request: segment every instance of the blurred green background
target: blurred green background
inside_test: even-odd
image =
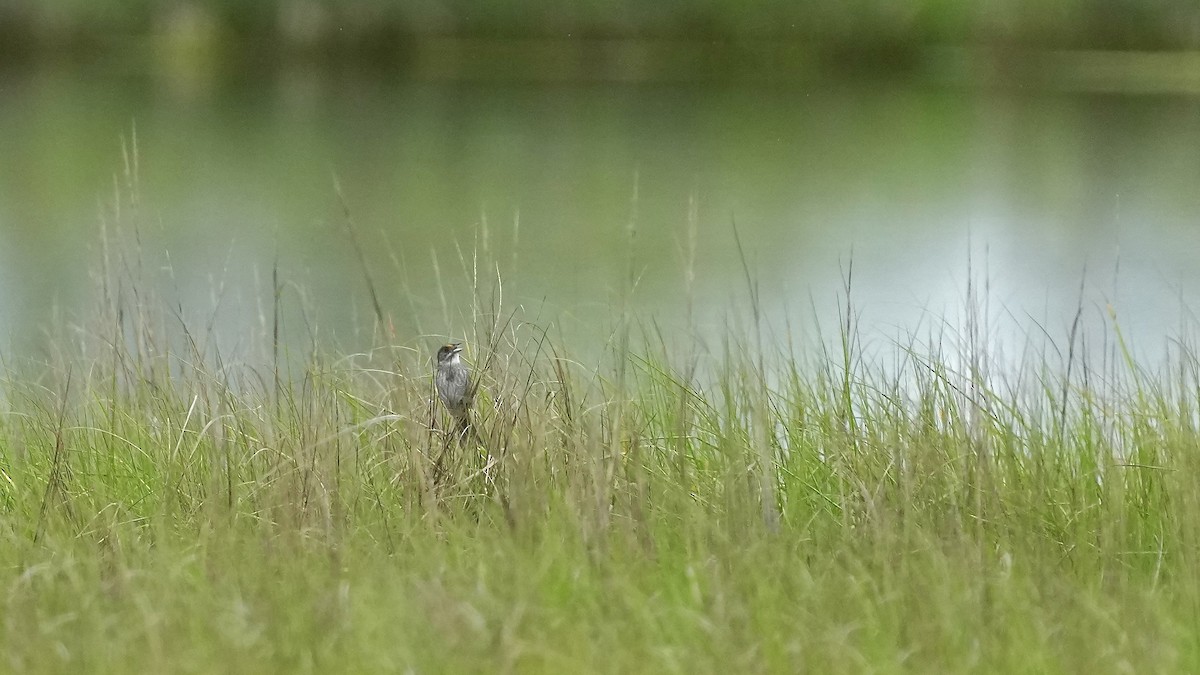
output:
[[[332,184],[338,176],[397,328],[404,333],[456,333],[462,321],[441,306],[442,283],[460,282],[483,238],[506,278],[507,300],[540,306],[589,332],[614,305],[633,261],[637,303],[668,325],[690,318],[722,326],[727,309],[743,304],[741,260],[732,242],[735,220],[774,316],[806,317],[834,310],[844,264],[853,251],[858,299],[869,324],[891,332],[961,308],[969,253],[988,269],[996,308],[1062,330],[1073,318],[1082,278],[1090,316],[1114,302],[1131,332],[1156,337],[1176,326],[1200,280],[1193,253],[1200,249],[1200,98],[1200,6],[1193,2],[1029,1],[489,3],[402,2],[6,2],[0,7],[0,330],[18,349],[36,348],[49,317],[83,315],[93,300],[102,232],[137,239],[147,257],[170,256],[145,268],[153,283],[203,316],[222,288],[220,321],[238,327],[254,324],[275,262],[323,322],[323,333],[352,343],[370,309]],[[137,218],[111,212],[117,195],[131,191],[121,158],[137,139]],[[689,210],[695,203],[695,284],[687,285]]]
[[[5,49],[10,53],[69,48],[85,51],[138,45],[146,36],[208,42],[218,51],[251,51],[258,55],[304,53],[323,59],[335,54],[359,53],[403,59],[406,41],[431,35],[486,38],[661,39],[759,41],[764,39],[813,41],[859,54],[876,50],[883,44],[898,48],[936,44],[979,44],[1072,49],[1186,49],[1196,47],[1200,31],[1200,8],[1188,0],[1135,1],[1131,0],[998,0],[984,3],[961,0],[832,0],[735,2],[731,0],[593,1],[564,3],[547,1],[451,2],[436,0],[357,0],[351,3],[331,0],[203,0],[164,2],[141,0],[6,0],[0,7]]]

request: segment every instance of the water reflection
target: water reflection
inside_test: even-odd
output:
[[[189,306],[208,307],[213,288],[225,284],[224,322],[253,321],[277,252],[284,276],[303,287],[325,335],[352,344],[368,303],[332,185],[337,175],[400,334],[462,331],[462,320],[442,313],[434,260],[455,306],[462,306],[463,271],[486,231],[488,250],[504,267],[506,295],[583,327],[604,321],[629,269],[628,223],[636,222],[632,251],[637,307],[672,326],[685,314],[684,254],[690,198],[698,200],[696,303],[700,322],[714,331],[744,298],[732,224],[735,220],[769,312],[803,326],[833,313],[843,266],[853,252],[856,296],[864,327],[886,334],[961,309],[970,253],[977,272],[986,268],[993,311],[1036,320],[1061,336],[1072,319],[1085,269],[1084,301],[1093,316],[1109,301],[1149,352],[1179,323],[1181,307],[1200,287],[1196,214],[1200,212],[1200,109],[1194,96],[1092,94],[894,82],[825,81],[791,85],[563,83],[543,84],[419,81],[292,71],[235,81],[168,86],[142,73],[108,69],[5,74],[0,113],[0,320],[17,350],[30,349],[54,305],[73,315],[87,312],[91,290],[87,262],[98,260],[99,211],[121,181],[121,138],[138,140],[139,237],[146,251],[169,251],[171,269],[148,275]]]

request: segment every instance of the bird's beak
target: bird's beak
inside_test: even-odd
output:
[[[462,353],[464,349],[463,345],[459,344],[458,344],[456,345],[455,345],[452,351],[453,354],[457,354]]]

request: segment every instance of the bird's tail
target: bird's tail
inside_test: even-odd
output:
[[[465,444],[477,440],[477,436],[474,427],[471,423],[469,412],[456,417],[457,428],[456,435],[461,444]]]

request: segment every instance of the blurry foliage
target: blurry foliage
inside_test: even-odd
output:
[[[143,0],[0,0],[0,57],[48,51],[138,47],[140,38],[189,42],[199,33],[221,50],[311,54],[322,57],[393,52],[410,37],[690,39],[807,41],[838,51],[878,53],[878,42],[896,45],[936,44],[1098,49],[1191,49],[1200,45],[1200,6],[1192,0],[999,0],[982,4],[961,0],[807,0],[799,3],[786,0],[660,0],[655,2],[583,0],[570,3],[542,0],[473,3],[462,0],[256,0],[198,0],[156,3]]]

